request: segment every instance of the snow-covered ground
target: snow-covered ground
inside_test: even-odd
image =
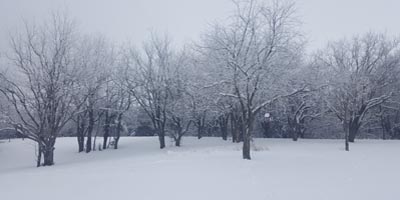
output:
[[[351,152],[343,151],[343,140],[303,140],[296,142],[278,139],[256,139],[252,161],[241,160],[240,144],[233,144],[217,138],[204,138],[200,140],[193,138],[184,138],[182,147],[178,148],[170,146],[163,150],[158,149],[157,138],[122,138],[118,150],[95,151],[89,154],[76,152],[77,146],[75,138],[61,138],[57,140],[55,156],[56,166],[35,168],[34,143],[24,140],[0,141],[0,200],[84,200],[128,199],[149,200],[163,199],[180,200],[282,200],[308,200],[312,199],[353,200],[400,200],[400,141],[359,140],[351,146]]]

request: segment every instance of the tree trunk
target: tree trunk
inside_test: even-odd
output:
[[[294,141],[298,141],[298,136],[297,131],[292,131],[292,140]]]
[[[78,143],[78,152],[83,152],[84,150],[84,136],[83,135],[79,135],[78,137],[77,135]]]
[[[360,125],[359,127],[358,121],[351,121],[353,122],[349,123],[348,132],[348,138],[349,142],[352,142],[352,144],[355,140],[355,138],[358,132]]]
[[[83,118],[82,120],[80,116],[78,116],[77,121],[77,134],[78,148],[78,152],[83,152],[84,150],[84,123]]]
[[[166,148],[165,147],[165,134],[163,133],[159,133],[158,138],[159,136],[160,149]]]
[[[250,142],[251,138],[250,137],[249,129],[246,129],[243,139],[243,147],[242,149],[243,159],[251,160],[250,149],[250,145],[251,147]]]
[[[43,155],[44,161],[43,166],[49,166],[54,165],[54,147],[45,147],[43,151]]]
[[[94,113],[93,109],[90,109],[88,113],[88,118],[89,122],[88,123],[87,138],[86,145],[86,153],[89,153],[92,149],[92,134],[94,126],[94,121],[95,121],[94,117]]]
[[[37,154],[38,152],[37,157],[37,167],[40,167],[41,165],[42,155],[43,149],[42,145],[38,142],[38,150]]]
[[[196,123],[195,124],[197,127],[197,138],[200,139],[203,137],[205,126],[205,114],[196,119]]]
[[[198,126],[197,129],[197,134],[198,132],[197,137],[199,139],[201,139],[203,134],[203,127],[202,126]]]
[[[204,121],[201,119],[197,119],[196,125],[197,127],[197,138],[200,139],[203,137],[205,125],[204,126]]]
[[[303,126],[299,123],[296,123],[295,126],[294,134],[292,139],[294,140],[292,141],[298,141],[298,139],[302,134],[302,127],[300,126]]]
[[[175,140],[175,146],[180,147],[181,143],[181,140],[182,136],[178,136]]]
[[[111,118],[109,114],[109,112],[107,109],[105,116],[105,123],[103,129],[104,132],[103,137],[103,149],[106,149],[107,148],[107,144],[109,136],[110,128]]]
[[[345,151],[349,151],[349,139],[348,134],[346,131],[345,138]]]
[[[345,134],[345,151],[349,151],[349,125],[345,122],[341,122],[344,123],[343,126]]]
[[[118,144],[120,137],[120,136],[122,129],[122,114],[119,114],[118,117],[118,121],[116,135],[114,139],[114,149],[118,149]]]
[[[218,121],[221,133],[222,139],[226,141],[228,136],[228,119],[227,115],[223,115],[219,117]]]
[[[231,124],[232,140],[234,143],[238,143],[242,141],[243,141],[243,135],[244,129],[243,122],[241,117],[237,115],[233,112],[232,114],[231,112]]]
[[[230,124],[232,137],[232,142],[235,143],[237,142],[237,135],[236,131],[237,132],[236,126],[235,122],[236,123],[234,118],[235,117],[231,116]]]

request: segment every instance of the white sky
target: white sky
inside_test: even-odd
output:
[[[207,23],[227,17],[232,8],[231,0],[0,0],[0,51],[5,49],[9,32],[21,24],[22,19],[31,19],[40,20],[49,15],[51,11],[67,8],[71,16],[77,20],[81,29],[85,32],[101,33],[111,40],[118,42],[123,42],[129,40],[139,43],[147,38],[150,30],[168,32],[179,46],[186,41],[197,39],[200,33],[206,29]],[[309,49],[314,49],[322,46],[329,40],[336,39],[372,30],[377,31],[384,31],[391,35],[400,34],[400,10],[400,0],[295,0],[299,13],[304,23],[303,28],[309,39]]]

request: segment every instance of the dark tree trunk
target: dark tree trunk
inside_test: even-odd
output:
[[[204,127],[200,126],[198,126],[197,129],[197,138],[200,139],[201,139],[204,131]]]
[[[345,138],[345,151],[349,151],[349,139],[348,134],[346,131]]]
[[[242,118],[236,114],[234,110],[231,114],[231,126],[232,138],[232,142],[237,143],[242,142],[243,140],[243,132],[244,128]]]
[[[165,134],[163,133],[159,133],[158,138],[159,136],[160,149],[166,148],[165,147]]]
[[[358,110],[358,115],[350,119],[349,123],[348,124],[348,138],[349,142],[354,142],[357,135],[360,127],[361,127],[361,123],[362,119],[359,117],[363,114],[362,113],[366,111],[367,105],[362,105],[359,111]]]
[[[304,119],[299,119],[301,120],[296,119],[296,117],[295,115],[292,119],[289,115],[288,119],[288,123],[290,136],[291,137],[293,141],[298,141],[298,139],[299,137],[304,138],[304,130],[305,132],[304,125]]]
[[[45,147],[43,151],[43,155],[44,161],[43,166],[49,166],[54,165],[54,147]]]
[[[247,111],[247,118],[244,125],[244,123],[242,123],[242,127],[245,129],[242,129],[243,134],[243,155],[243,159],[250,160],[251,160],[250,150],[251,146],[251,138],[253,122],[254,117],[255,113],[250,112],[252,111]]]
[[[349,142],[354,142],[359,129],[360,128],[359,121],[360,120],[356,119],[354,120],[349,123],[348,132],[348,138]]]
[[[232,138],[232,142],[235,143],[236,143],[238,139],[237,140],[237,135],[236,131],[237,132],[235,119],[232,115],[231,118],[230,123]]]
[[[344,122],[343,126],[345,134],[345,151],[349,151],[349,124],[348,126],[347,122]]]
[[[40,167],[41,165],[42,155],[43,149],[42,145],[38,142],[38,146],[37,159],[37,167]]]
[[[155,111],[155,117],[154,117],[151,119],[155,130],[157,131],[157,134],[159,138],[159,142],[160,148],[161,149],[165,148],[165,130],[166,118],[166,114],[165,107],[163,110],[161,106],[157,106],[156,110]]]
[[[105,122],[103,128],[104,133],[103,136],[103,149],[106,149],[107,148],[107,144],[110,132],[110,127],[111,119],[108,109],[105,114]]]
[[[84,136],[83,135],[79,135],[78,138],[78,152],[83,152],[84,150]]]
[[[92,134],[94,126],[95,121],[94,116],[94,112],[92,108],[88,110],[88,127],[87,134],[86,149],[86,153],[87,153],[91,152],[92,148]]]
[[[385,116],[386,117],[382,117],[381,119],[382,133],[382,139],[385,140],[387,139],[387,132],[390,136],[391,125],[390,120],[389,118]]]
[[[77,121],[77,134],[78,148],[78,152],[83,152],[84,150],[84,131],[85,127],[83,119],[82,120],[81,116],[78,116]]]
[[[296,127],[297,125],[295,119],[294,119],[289,116],[287,118],[288,120],[289,134],[293,141],[297,141],[298,139],[298,137]]]
[[[236,142],[240,142],[244,141],[244,133],[245,135],[244,126],[245,126],[243,121],[242,118],[239,118],[238,123],[238,133],[237,131],[238,137],[237,135],[238,141]]]
[[[298,136],[297,131],[293,131],[292,129],[291,133],[292,131],[292,140],[294,141],[298,141]]]
[[[179,137],[175,138],[175,146],[180,147],[181,143],[181,140],[182,136],[177,136]]]
[[[221,134],[223,140],[227,140],[228,136],[228,119],[229,121],[228,115],[223,115],[219,117],[218,122],[220,128]]]
[[[243,159],[251,160],[250,149],[251,145],[250,144],[251,138],[248,128],[245,132],[243,139],[243,147],[242,149]]]
[[[120,136],[122,129],[122,116],[123,114],[122,113],[118,115],[118,121],[116,135],[114,139],[114,149],[118,149],[118,144],[120,137]]]
[[[202,138],[205,130],[205,117],[202,117],[198,119],[197,120],[195,124],[197,128],[197,138],[200,139]]]
[[[270,138],[272,137],[271,134],[272,136],[271,131],[271,122],[266,120],[261,122],[261,126],[263,130],[263,137],[266,138]]]

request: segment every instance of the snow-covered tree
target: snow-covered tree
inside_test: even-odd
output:
[[[302,48],[301,38],[298,29],[298,23],[294,15],[294,4],[283,4],[277,1],[267,4],[265,2],[254,0],[240,1],[234,2],[237,8],[227,24],[215,24],[210,31],[203,36],[203,42],[199,45],[206,58],[213,60],[214,67],[219,68],[219,74],[215,75],[217,81],[222,79],[227,86],[225,91],[221,91],[221,95],[235,99],[242,123],[243,141],[243,159],[251,159],[250,152],[250,147],[251,135],[256,114],[267,105],[283,96],[287,96],[299,92],[294,88],[292,92],[282,91],[279,87],[280,84],[285,84],[283,79],[278,79],[285,74],[293,64]]]
[[[165,147],[165,134],[167,119],[167,108],[171,98],[169,89],[171,78],[170,73],[174,62],[173,58],[175,53],[172,48],[171,41],[168,36],[162,37],[153,34],[150,40],[143,45],[143,49],[138,49],[132,48],[127,51],[125,57],[127,68],[125,79],[129,91],[139,106],[141,106],[151,120],[154,129],[159,138],[160,146],[161,149]]]
[[[345,132],[346,146],[346,150],[349,150],[348,142],[353,142],[369,111],[390,99],[394,91],[390,86],[398,77],[397,71],[400,63],[400,44],[396,38],[389,38],[382,34],[368,33],[362,36],[353,37],[350,41],[345,39],[329,44],[325,50],[317,55],[317,61],[320,66],[326,67],[326,83],[329,87],[325,90],[326,101],[329,108],[341,122]]]
[[[95,123],[99,122],[102,112],[100,109],[101,101],[105,96],[102,94],[104,85],[110,80],[110,71],[114,65],[115,61],[115,56],[112,48],[103,37],[86,36],[81,38],[75,57],[75,65],[79,67],[79,76],[77,77],[78,84],[81,88],[82,92],[75,97],[75,104],[80,105],[84,102],[79,112],[74,118],[77,127],[76,132],[78,143],[78,151],[81,152],[85,150],[87,153],[91,151],[93,146],[92,138],[95,127]],[[86,145],[84,144],[86,136]]]
[[[79,92],[75,78],[77,76],[75,66],[72,65],[75,48],[76,34],[76,29],[73,22],[65,15],[56,13],[52,15],[51,19],[42,24],[25,24],[24,32],[12,36],[11,41],[12,55],[10,56],[12,63],[13,73],[1,74],[1,79],[2,83],[0,90],[12,105],[16,115],[9,115],[7,120],[17,132],[38,143],[38,151],[37,166],[46,166],[54,164],[54,152],[56,139],[61,130],[76,112],[81,105],[72,106],[75,94]],[[41,162],[43,154],[43,164]]]

